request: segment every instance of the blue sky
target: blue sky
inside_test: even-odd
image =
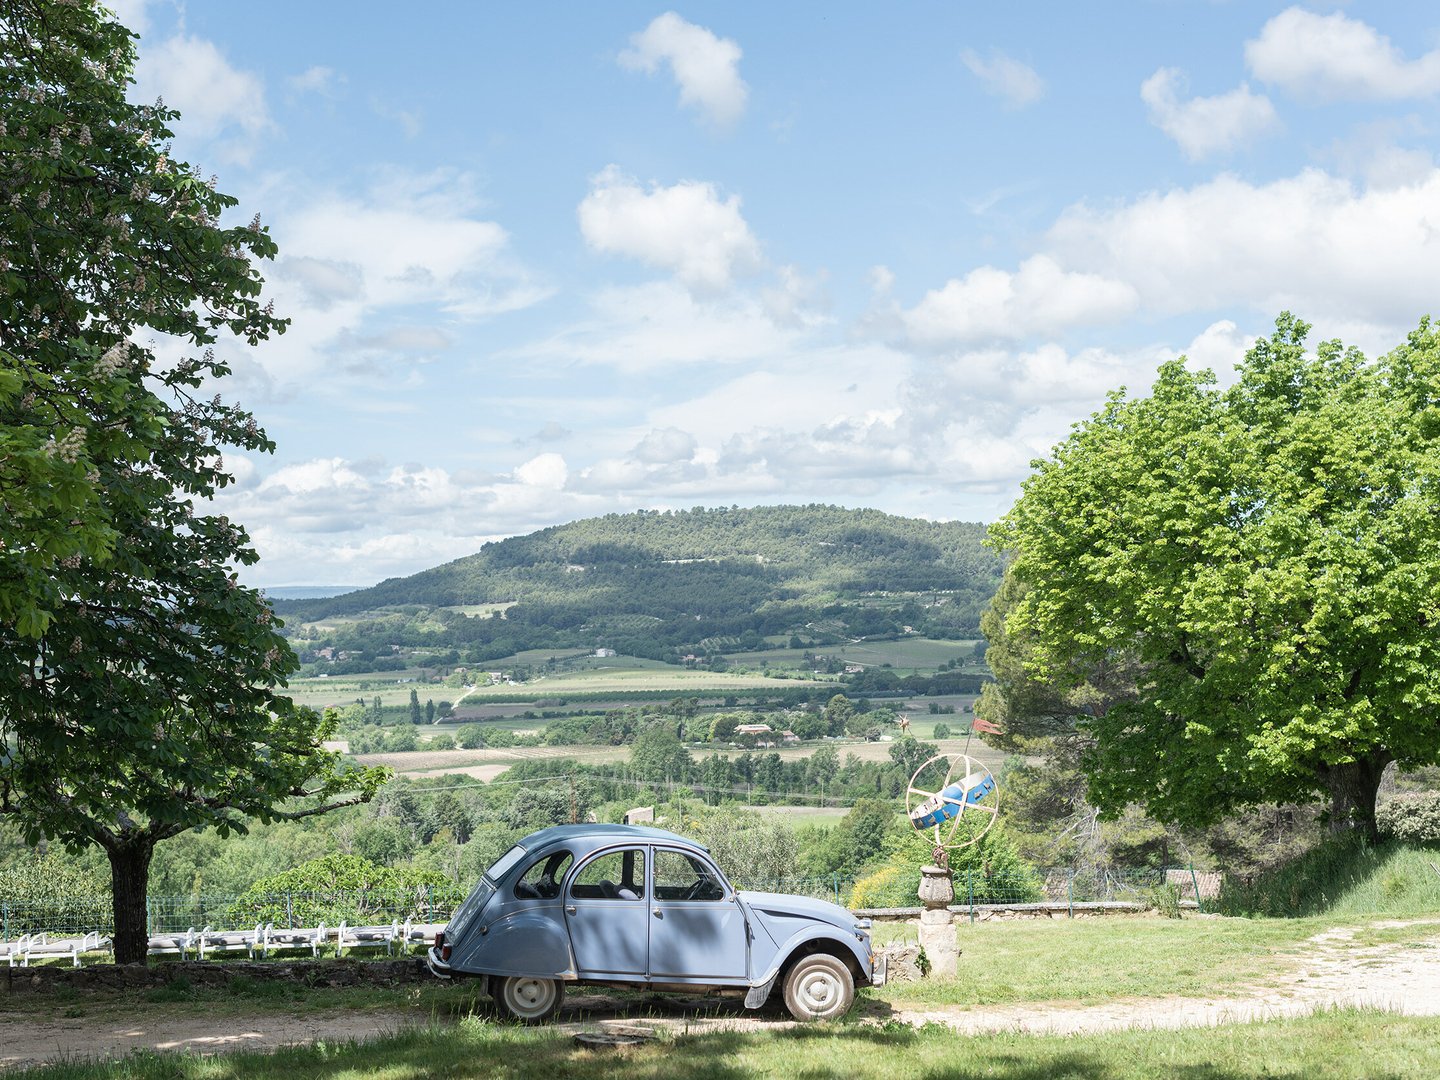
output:
[[[293,327],[261,348],[226,347],[236,374],[220,389],[253,409],[279,446],[276,455],[228,459],[239,480],[219,501],[249,528],[263,559],[245,575],[252,585],[367,584],[474,552],[486,541],[613,510],[816,501],[940,519],[992,520],[1011,504],[1029,467],[1119,385],[1143,393],[1158,363],[1180,353],[1223,374],[1285,308],[1372,354],[1394,346],[1436,303],[1440,269],[1440,9],[1421,3],[1318,5],[1165,2],[1118,4],[650,4],[306,3],[116,0],[120,17],[141,35],[135,97],[178,107],[176,155],[201,166],[270,226],[282,253],[266,270],[267,290]]]

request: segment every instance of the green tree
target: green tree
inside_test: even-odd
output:
[[[809,783],[818,787],[823,791],[834,779],[839,770],[839,755],[833,746],[823,745],[814,752],[806,761],[806,778]]]
[[[653,723],[640,732],[631,748],[630,765],[632,770],[640,779],[652,782],[681,782],[688,778],[693,768],[692,758],[669,723],[662,721]]]
[[[1073,708],[1073,693],[1109,663],[1134,664],[1136,692],[1103,708],[1085,707],[1081,727],[1093,742],[1083,755],[1093,801],[1110,814],[1139,801],[1159,820],[1208,825],[1233,808],[1330,796],[1332,828],[1354,827],[1375,839],[1375,798],[1382,771],[1392,761],[1411,768],[1440,760],[1434,717],[1440,700],[1440,639],[1434,634],[1440,555],[1440,336],[1426,319],[1401,347],[1373,362],[1333,341],[1305,353],[1306,325],[1288,314],[1247,354],[1234,387],[1218,391],[1209,372],[1190,372],[1182,359],[1162,365],[1150,397],[1130,400],[1118,392],[1036,468],[1019,501],[993,531],[997,545],[1013,553],[1012,573],[1019,590],[1004,627],[1026,641],[1025,671]]]
[[[847,725],[856,715],[854,707],[849,698],[842,694],[835,694],[828,702],[823,712],[822,716],[826,729],[826,733],[832,736],[838,736],[846,733]]]
[[[410,718],[411,725],[420,725],[423,721],[423,714],[418,695],[418,690],[412,688],[410,692],[409,706]]]
[[[167,153],[173,111],[129,104],[125,95],[135,57],[131,35],[92,1],[0,0],[0,360],[0,747],[0,812],[16,820],[29,843],[48,837],[74,847],[99,844],[110,862],[117,961],[136,962],[146,957],[145,893],[155,844],[193,828],[243,833],[248,818],[303,817],[370,797],[384,772],[351,769],[320,747],[336,725],[277,693],[297,665],[261,595],[238,584],[232,568],[257,559],[243,528],[200,507],[229,482],[222,450],[269,451],[273,447],[250,415],[213,392],[230,369],[211,347],[223,337],[254,344],[285,327],[259,299],[262,282],[253,261],[273,257],[274,244],[260,223],[222,228],[218,220],[235,202]],[[131,340],[154,331],[199,352],[162,364]]]

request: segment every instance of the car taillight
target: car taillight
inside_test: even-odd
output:
[[[439,931],[436,933],[435,944],[436,948],[442,960],[449,961],[451,954],[451,947],[445,943],[445,931]]]

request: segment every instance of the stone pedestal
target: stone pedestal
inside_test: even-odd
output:
[[[924,907],[920,919],[919,942],[929,963],[929,975],[952,978],[957,975],[959,950],[951,913],[947,909],[954,896],[951,875],[949,869],[936,866],[921,867],[921,878],[919,897]]]

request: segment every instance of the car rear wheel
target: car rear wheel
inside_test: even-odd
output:
[[[850,968],[841,960],[825,953],[815,953],[800,959],[790,970],[785,978],[783,995],[786,1007],[795,1019],[803,1021],[835,1019],[848,1011],[854,1001],[854,983]]]
[[[563,984],[557,980],[523,976],[519,977],[506,977],[499,979],[494,997],[498,1009],[504,1016],[530,1024],[537,1024],[553,1018],[559,1010],[563,993]]]

